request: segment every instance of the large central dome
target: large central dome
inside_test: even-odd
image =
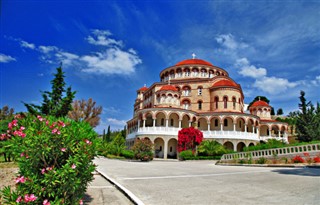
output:
[[[188,59],[181,61],[176,64],[176,66],[186,65],[195,64],[205,65],[209,66],[213,66],[212,64],[204,60],[200,59]]]

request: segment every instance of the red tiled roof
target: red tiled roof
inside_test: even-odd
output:
[[[230,80],[224,79],[225,80],[221,80],[213,84],[213,86],[226,86],[239,87],[239,85],[234,82]]]
[[[206,61],[199,59],[188,59],[181,61],[176,64],[176,66],[185,65],[193,64],[197,64],[204,65],[213,66],[212,64]]]
[[[254,102],[250,107],[265,106],[270,107],[270,106],[267,102],[261,100]]]
[[[146,91],[148,89],[145,85],[144,87],[142,87],[138,90],[141,91]]]
[[[165,85],[161,87],[160,90],[165,90],[170,91],[168,90],[174,91],[178,91],[178,89],[172,85]]]

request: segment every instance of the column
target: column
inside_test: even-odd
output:
[[[220,131],[223,131],[223,123],[220,123]]]
[[[191,127],[192,123],[193,122],[189,121],[189,127]]]
[[[247,124],[245,124],[245,133],[247,133]]]
[[[233,131],[236,131],[236,124],[234,122],[233,127]]]
[[[164,141],[164,159],[167,159],[168,143],[169,142]]]
[[[208,131],[210,131],[210,123],[208,123]]]
[[[278,130],[278,137],[279,139],[281,135],[281,131],[279,130]]]
[[[169,119],[166,119],[166,127],[168,127],[168,123]]]
[[[181,128],[182,124],[182,120],[179,120],[179,130]]]
[[[147,120],[143,119],[143,128],[145,128],[145,121]]]
[[[138,130],[140,127],[140,120],[138,120]]]
[[[256,128],[256,132],[259,137],[260,137],[260,133],[258,125]]]
[[[155,127],[156,121],[156,119],[153,119],[153,127]]]
[[[269,129],[269,137],[271,137],[271,133],[272,129]]]

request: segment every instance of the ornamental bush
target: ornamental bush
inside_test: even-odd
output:
[[[304,163],[305,161],[300,155],[296,155],[293,159],[292,157],[292,162],[295,163]]]
[[[143,138],[141,139],[136,139],[132,148],[131,148],[134,154],[134,158],[143,161],[148,161],[153,160],[153,144],[149,139]]]
[[[190,128],[185,128],[181,129],[178,133],[178,152],[181,152],[188,149],[195,150],[196,146],[200,144],[202,142],[203,138],[203,133],[199,130],[192,127],[188,127]]]
[[[16,159],[19,165],[19,172],[16,181],[16,189],[11,191],[9,187],[2,189],[2,196],[4,204],[44,204],[48,205],[61,204],[82,204],[82,199],[85,193],[87,185],[93,178],[92,172],[96,169],[92,161],[95,155],[96,135],[90,125],[84,122],[77,122],[62,118],[47,117],[45,118],[40,116],[36,117],[30,115],[23,119],[16,117],[8,126],[8,132],[11,136],[11,140]]]

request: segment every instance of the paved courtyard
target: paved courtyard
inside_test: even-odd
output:
[[[146,205],[183,204],[269,204],[293,204],[297,205],[302,204],[320,204],[320,169],[310,168],[280,168],[250,167],[216,166],[214,161],[186,161],[182,162],[174,161],[153,161],[148,163],[142,162],[131,162],[99,158],[94,161],[98,166],[98,170],[105,173],[134,194]]]

